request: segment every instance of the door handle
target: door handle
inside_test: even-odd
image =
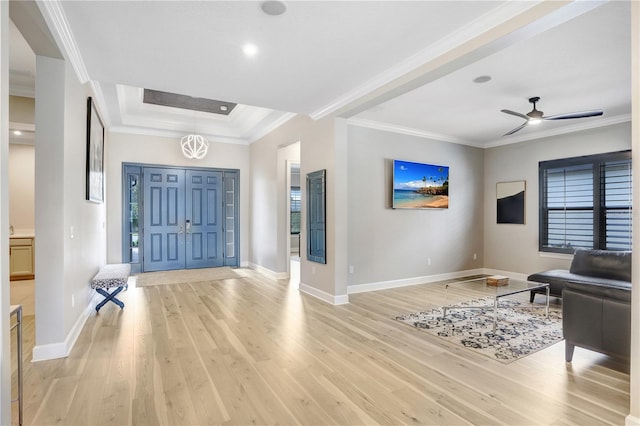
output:
[[[183,227],[183,225],[179,225],[179,229],[178,234],[182,234],[184,232]]]
[[[191,222],[190,220],[186,220],[186,226],[185,224],[186,233],[189,234],[190,234],[191,228]]]

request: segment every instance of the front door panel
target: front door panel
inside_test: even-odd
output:
[[[196,268],[215,267],[223,265],[223,240],[221,206],[222,171],[187,170],[186,175],[186,268]]]
[[[143,173],[144,177],[144,246],[144,271],[154,271],[185,268],[185,237],[184,228],[185,218],[184,214],[185,200],[184,188],[185,180],[185,170],[164,168],[145,168]]]

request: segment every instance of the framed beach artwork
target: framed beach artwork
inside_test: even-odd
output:
[[[499,182],[496,184],[497,212],[497,224],[525,224],[525,181],[514,181],[512,182]]]
[[[418,163],[399,160],[393,160],[393,195],[392,208],[397,209],[446,209],[449,205],[449,166]]]
[[[86,200],[98,203],[102,203],[104,199],[104,126],[98,114],[90,96],[87,101],[87,142],[86,165]]]

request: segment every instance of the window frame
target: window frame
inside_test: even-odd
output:
[[[546,171],[551,169],[566,168],[584,165],[592,165],[592,179],[593,201],[591,209],[593,213],[593,249],[616,251],[618,249],[606,249],[606,213],[607,209],[604,198],[604,181],[602,177],[603,166],[608,163],[627,160],[632,161],[631,150],[619,151],[599,154],[544,161],[540,161],[538,173],[539,181],[539,220],[538,239],[540,252],[560,253],[573,254],[576,248],[569,247],[565,248],[545,246],[548,241],[548,211],[553,210],[546,206],[547,191],[546,178]],[[632,211],[633,205],[628,208]]]

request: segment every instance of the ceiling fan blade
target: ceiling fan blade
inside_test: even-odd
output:
[[[503,109],[501,112],[519,117],[524,119],[528,121],[529,117],[525,115],[514,111]]]
[[[523,128],[529,123],[527,122],[524,123],[518,127],[510,131],[503,135],[504,136],[508,136],[513,134],[517,132]]]
[[[545,117],[542,118],[545,120],[557,120],[568,119],[581,118],[599,116],[603,115],[603,110],[594,110],[592,111],[586,111],[562,114]]]

